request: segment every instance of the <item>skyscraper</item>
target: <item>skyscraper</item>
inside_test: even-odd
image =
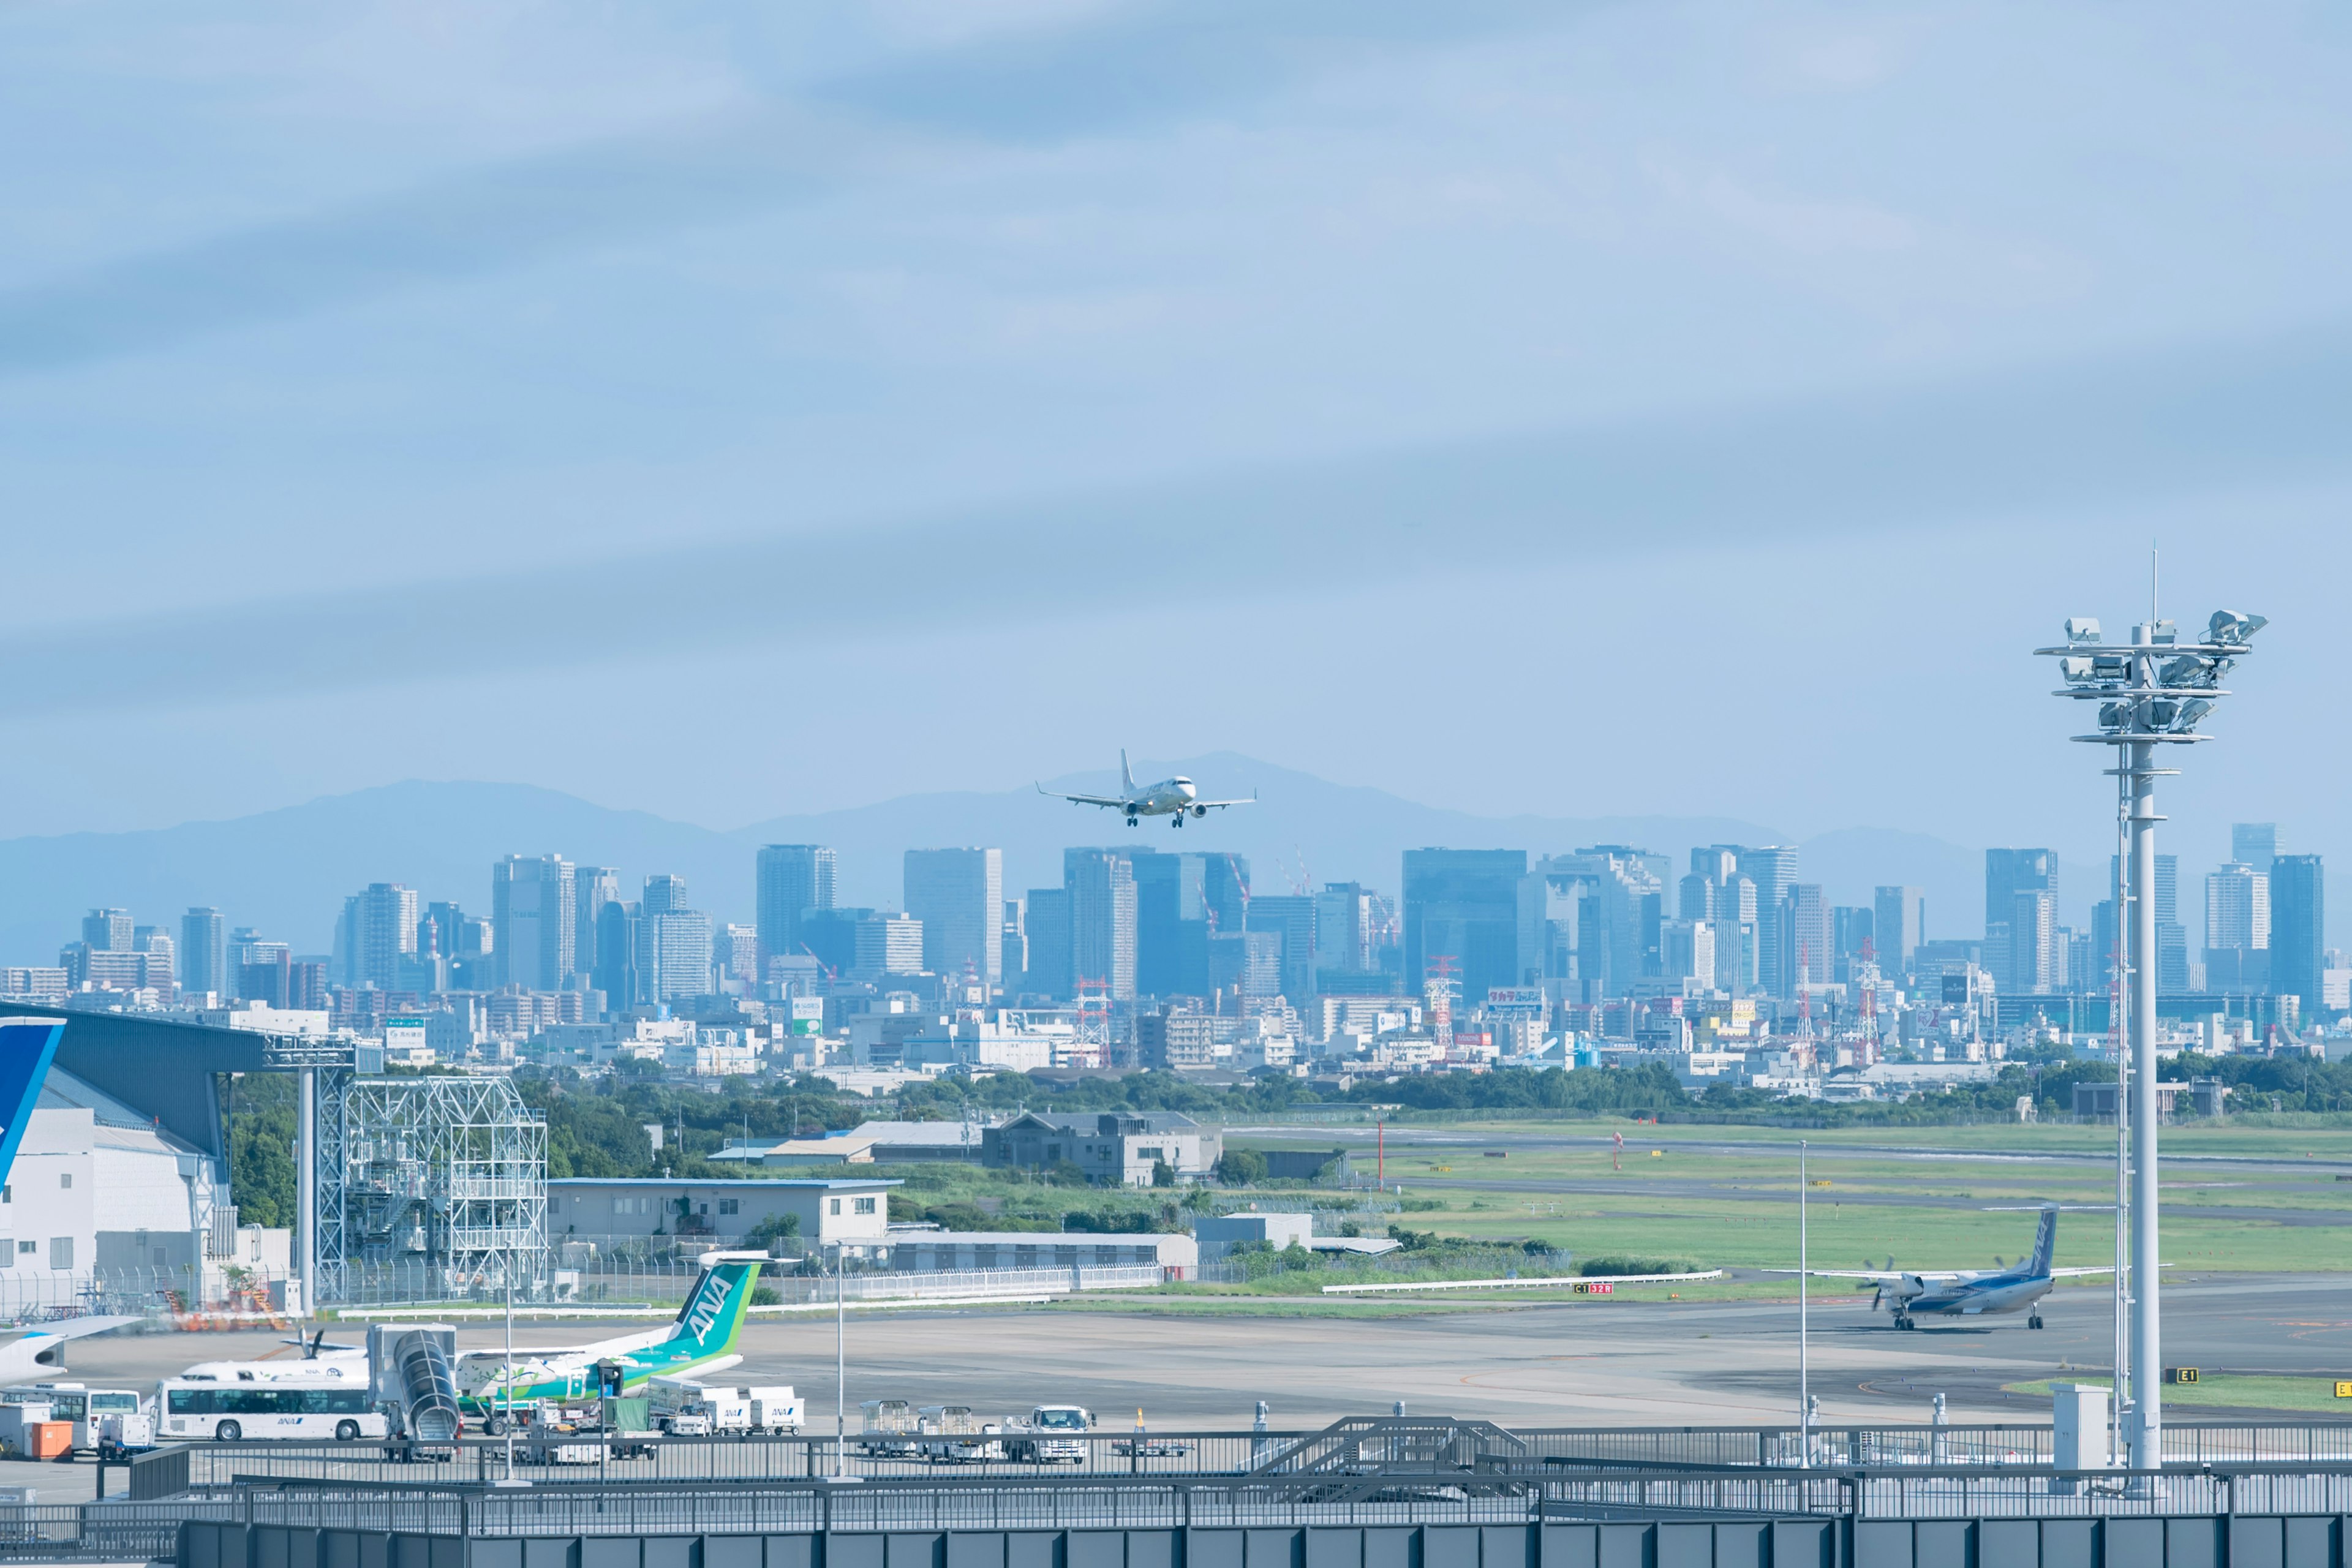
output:
[[[1795,846],[1727,847],[1734,853],[1738,873],[1754,884],[1760,987],[1772,995],[1793,996],[1795,972],[1783,964],[1783,954],[1793,957],[1796,946],[1786,940],[1782,925],[1785,902],[1797,877],[1798,853]]]
[[[558,991],[575,971],[576,907],[572,865],[556,855],[531,857],[513,855],[493,865],[491,889],[494,968],[501,985],[517,985],[527,991]]]
[[[2206,878],[2205,962],[2208,991],[2257,991],[2269,989],[2268,955],[2272,924],[2269,878],[2248,864],[2231,861]]]
[[[597,963],[592,973],[592,986],[604,994],[606,1010],[617,1016],[643,1005],[649,998],[639,971],[641,907],[636,902],[609,901],[598,914]]]
[[[573,972],[592,977],[597,964],[598,920],[604,905],[621,899],[619,873],[615,868],[583,865],[574,868],[574,910]]]
[[[755,915],[763,958],[800,952],[799,923],[803,911],[835,908],[836,856],[831,847],[813,844],[763,846],[757,857],[755,877]]]
[[[1254,932],[1276,932],[1280,938],[1277,990],[1297,1007],[1304,1011],[1316,993],[1316,900],[1312,895],[1257,895],[1248,906],[1248,929]],[[1475,1000],[1484,1001],[1483,991]]]
[[[1908,886],[1879,886],[1874,890],[1873,942],[1881,971],[1893,975],[1906,973],[1924,937],[1924,889]]]
[[[921,922],[922,968],[950,981],[961,977],[968,966],[992,990],[1003,981],[1003,857],[1001,849],[970,847],[906,850],[903,862],[903,900],[907,913]]]
[[[1035,994],[1052,999],[1068,999],[1073,994],[1071,895],[1066,886],[1030,889],[1026,896],[1027,963],[1025,990]]]
[[[1465,1003],[1483,1002],[1489,989],[1517,984],[1518,880],[1528,873],[1528,857],[1524,850],[1458,850],[1431,847],[1405,851],[1402,858],[1404,977],[1411,994],[1421,994],[1439,958],[1450,958]]]
[[[190,992],[213,992],[226,997],[228,989],[226,928],[222,911],[216,908],[191,907],[183,917],[178,956],[182,986]]]
[[[1028,952],[1024,905],[1021,900],[1003,900],[999,939],[1001,980],[1006,993],[1016,995],[1027,989]]]
[[[1316,960],[1318,968],[1357,974],[1370,971],[1373,965],[1372,946],[1371,900],[1360,882],[1327,883],[1316,896]]]
[[[653,874],[646,877],[643,891],[643,910],[647,916],[683,911],[690,909],[685,879],[673,874]]]
[[[2232,847],[2231,861],[2251,866],[2253,869],[2267,876],[2278,853],[2278,835],[2275,823],[2239,823],[2231,826]]]
[[[402,988],[401,961],[415,954],[419,906],[418,893],[402,884],[373,883],[357,897],[354,910],[353,943],[350,970],[353,984],[388,991]]]
[[[1129,852],[1116,848],[1070,848],[1065,850],[1065,888],[1068,895],[1071,982],[1106,982],[1112,1000],[1132,1000],[1136,995],[1137,915],[1136,887]]]
[[[1985,929],[1990,932],[1993,927],[2009,922],[2013,916],[2015,894],[2023,891],[2057,891],[2057,863],[2055,856],[2046,848],[1990,848],[1985,851]]]
[[[2270,984],[2273,994],[2298,996],[2305,1019],[2317,1015],[2324,1005],[2321,976],[2326,963],[2323,858],[2315,854],[2275,855],[2270,875]]]
[[[2055,893],[2046,889],[2027,889],[2013,892],[2007,927],[2006,968],[1998,977],[1998,989],[2011,994],[2042,994],[2061,989],[2064,984],[2066,957],[2057,924]]]
[[[672,903],[657,911],[646,903],[637,922],[637,982],[645,1001],[666,1002],[706,994],[710,991],[713,946],[712,924],[708,914]],[[682,879],[661,879],[682,892]],[[656,879],[648,878],[649,895]]]
[[[1781,973],[1788,976],[1788,994],[1796,995],[1801,984],[1814,989],[1828,984],[1834,961],[1834,935],[1830,910],[1821,884],[1791,884],[1782,903],[1779,934],[1782,944]]]
[[[128,910],[105,908],[90,910],[82,920],[81,942],[95,952],[129,952],[133,950],[134,922]]]

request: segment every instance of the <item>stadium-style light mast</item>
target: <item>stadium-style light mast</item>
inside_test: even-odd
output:
[[[2124,1430],[2130,1468],[2147,1472],[2162,1468],[2161,1447],[2156,1019],[2155,779],[2178,771],[2155,765],[2158,746],[2204,742],[2195,728],[2227,692],[2219,685],[2266,617],[2223,611],[2212,615],[2202,642],[2180,643],[2172,623],[2157,617],[2152,595],[2150,619],[2133,627],[2129,646],[2104,645],[2096,619],[2069,618],[2064,646],[2034,650],[2057,658],[2063,686],[2055,695],[2097,703],[2097,732],[2073,737],[2076,742],[2115,747],[2121,813],[2129,843],[2126,887],[2118,890],[2119,911],[2129,911],[2123,959],[2129,1037],[2130,1208],[2130,1418]],[[2126,1114],[2119,1089],[2118,1115]]]

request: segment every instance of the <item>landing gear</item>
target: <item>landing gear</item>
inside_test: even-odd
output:
[[[1171,826],[1180,829],[1184,826],[1186,819],[1188,814],[1179,811],[1172,818]]]
[[[2043,1321],[2038,1313],[2029,1317],[2028,1325],[2029,1329],[2038,1331],[2043,1328]]]
[[[1908,1331],[1913,1330],[1916,1326],[1914,1320],[1906,1313],[1897,1313],[1895,1317],[1895,1325],[1898,1330]]]
[[[1131,828],[1139,826],[1139,819],[1136,816],[1130,815],[1126,817],[1126,825]]]

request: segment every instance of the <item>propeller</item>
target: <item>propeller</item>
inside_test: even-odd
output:
[[[2005,1268],[2007,1266],[2000,1255],[1994,1255],[1994,1260],[1997,1268]]]

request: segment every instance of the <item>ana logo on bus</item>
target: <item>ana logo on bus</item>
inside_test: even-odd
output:
[[[688,1314],[688,1324],[696,1338],[706,1337],[711,1332],[730,1294],[730,1289],[725,1280],[714,1273]]]

